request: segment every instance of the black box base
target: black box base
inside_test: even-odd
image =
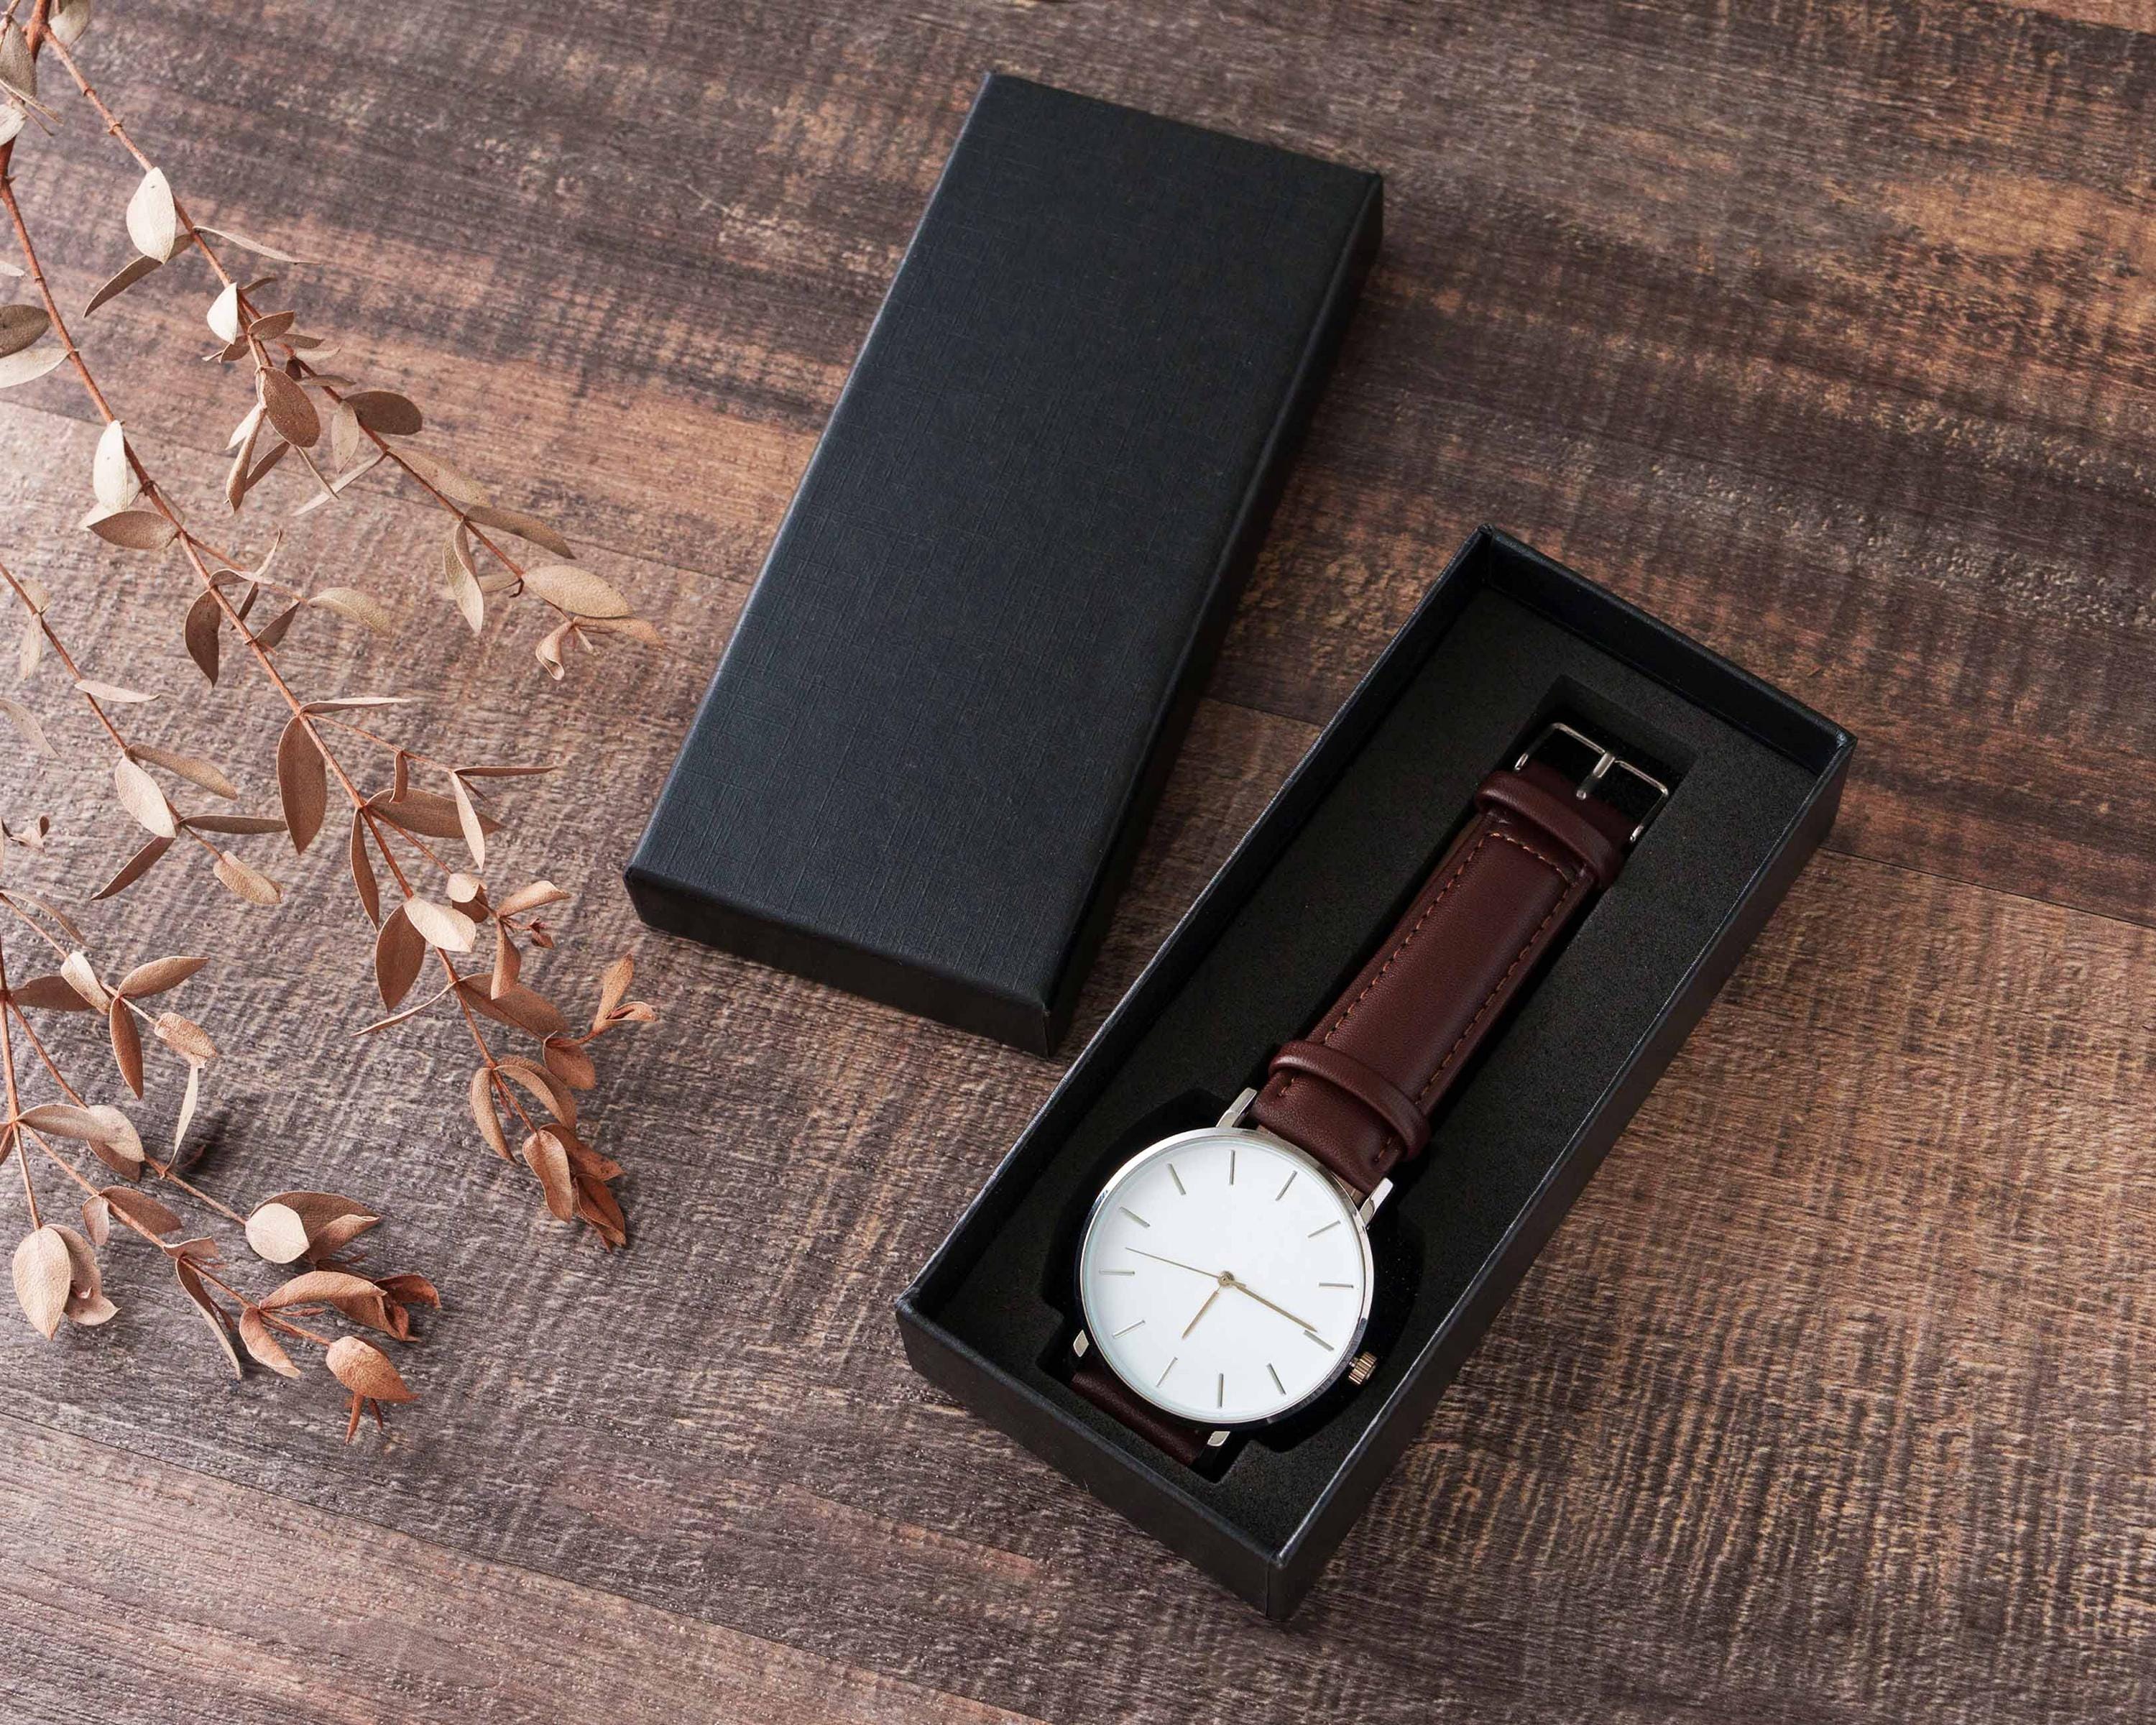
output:
[[[1290,1614],[1831,825],[1853,742],[1840,727],[1503,534],[1484,528],[1472,537],[1091,1043],[898,1305],[901,1328],[916,1368],[1272,1617]],[[1076,1232],[1101,1180],[1145,1141],[1217,1115],[1281,1042],[1302,1033],[1391,925],[1465,814],[1477,780],[1552,716],[1585,718],[1676,775],[1676,793],[1439,1122],[1429,1149],[1373,1224],[1380,1283],[1368,1343],[1382,1355],[1372,1381],[1288,1426],[1240,1438],[1213,1479],[1178,1465],[1075,1395],[1066,1384],[1077,1307],[1071,1268]]]

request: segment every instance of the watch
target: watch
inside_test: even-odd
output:
[[[1671,793],[1667,784],[1578,727],[1548,725],[1512,762],[1481,782],[1470,819],[1393,931],[1311,1032],[1272,1055],[1264,1083],[1241,1094],[1215,1125],[1153,1142],[1114,1171],[1095,1199],[1077,1250],[1076,1284],[1083,1322],[1075,1338],[1074,1389],[1182,1462],[1194,1463],[1240,1431],[1273,1424],[1308,1407],[1343,1379],[1361,1384],[1377,1363],[1361,1349],[1375,1286],[1369,1227],[1399,1168],[1424,1150],[1435,1112],[1558,944],[1622,871],[1629,852]],[[1566,752],[1589,763],[1576,778],[1557,763]]]

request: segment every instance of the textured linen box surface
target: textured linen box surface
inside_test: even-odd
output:
[[[1001,75],[986,80],[790,508],[625,878],[645,922],[1034,1050],[1049,1050],[1066,1021],[1378,239],[1382,187],[1377,177]]]
[[[1853,743],[1843,730],[1612,595],[1487,528],[1470,540],[1091,1042],[898,1305],[908,1356],[926,1375],[1270,1615],[1291,1613],[1832,824]],[[1212,1122],[1281,1043],[1301,1034],[1390,929],[1468,811],[1476,783],[1555,718],[1589,726],[1674,783],[1674,793],[1448,1107],[1370,1229],[1379,1282],[1363,1343],[1378,1358],[1368,1383],[1295,1421],[1239,1438],[1217,1472],[1184,1467],[1070,1389],[1076,1237],[1102,1179],[1147,1142]]]

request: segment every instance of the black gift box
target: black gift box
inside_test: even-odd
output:
[[[1067,1020],[1379,238],[1378,177],[999,75],[986,80],[803,480],[626,876],[646,922],[1044,1053]]]
[[[1503,535],[1485,528],[1470,540],[1088,1046],[900,1302],[897,1315],[916,1368],[1272,1617],[1291,1613],[1832,824],[1853,742],[1832,723],[1606,592]],[[1675,793],[1455,1100],[1372,1226],[1380,1283],[1365,1342],[1380,1358],[1367,1386],[1330,1398],[1312,1416],[1240,1438],[1214,1476],[1179,1465],[1070,1390],[1075,1240],[1094,1192],[1118,1163],[1154,1137],[1210,1122],[1283,1042],[1302,1033],[1390,928],[1463,818],[1479,778],[1559,717],[1589,726],[1675,780]]]

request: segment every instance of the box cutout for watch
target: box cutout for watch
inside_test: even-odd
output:
[[[1841,728],[1579,576],[1486,527],[1471,538],[1094,1039],[898,1304],[908,1356],[928,1376],[1270,1616],[1291,1612],[1833,822],[1853,742]],[[1302,1034],[1397,919],[1465,815],[1480,778],[1553,718],[1568,711],[1624,739],[1672,774],[1676,790],[1452,1099],[1370,1227],[1378,1289],[1363,1345],[1379,1357],[1367,1384],[1337,1386],[1302,1414],[1244,1436],[1201,1469],[1178,1463],[1070,1389],[1075,1236],[1103,1180],[1147,1142],[1213,1121],[1284,1042]]]

